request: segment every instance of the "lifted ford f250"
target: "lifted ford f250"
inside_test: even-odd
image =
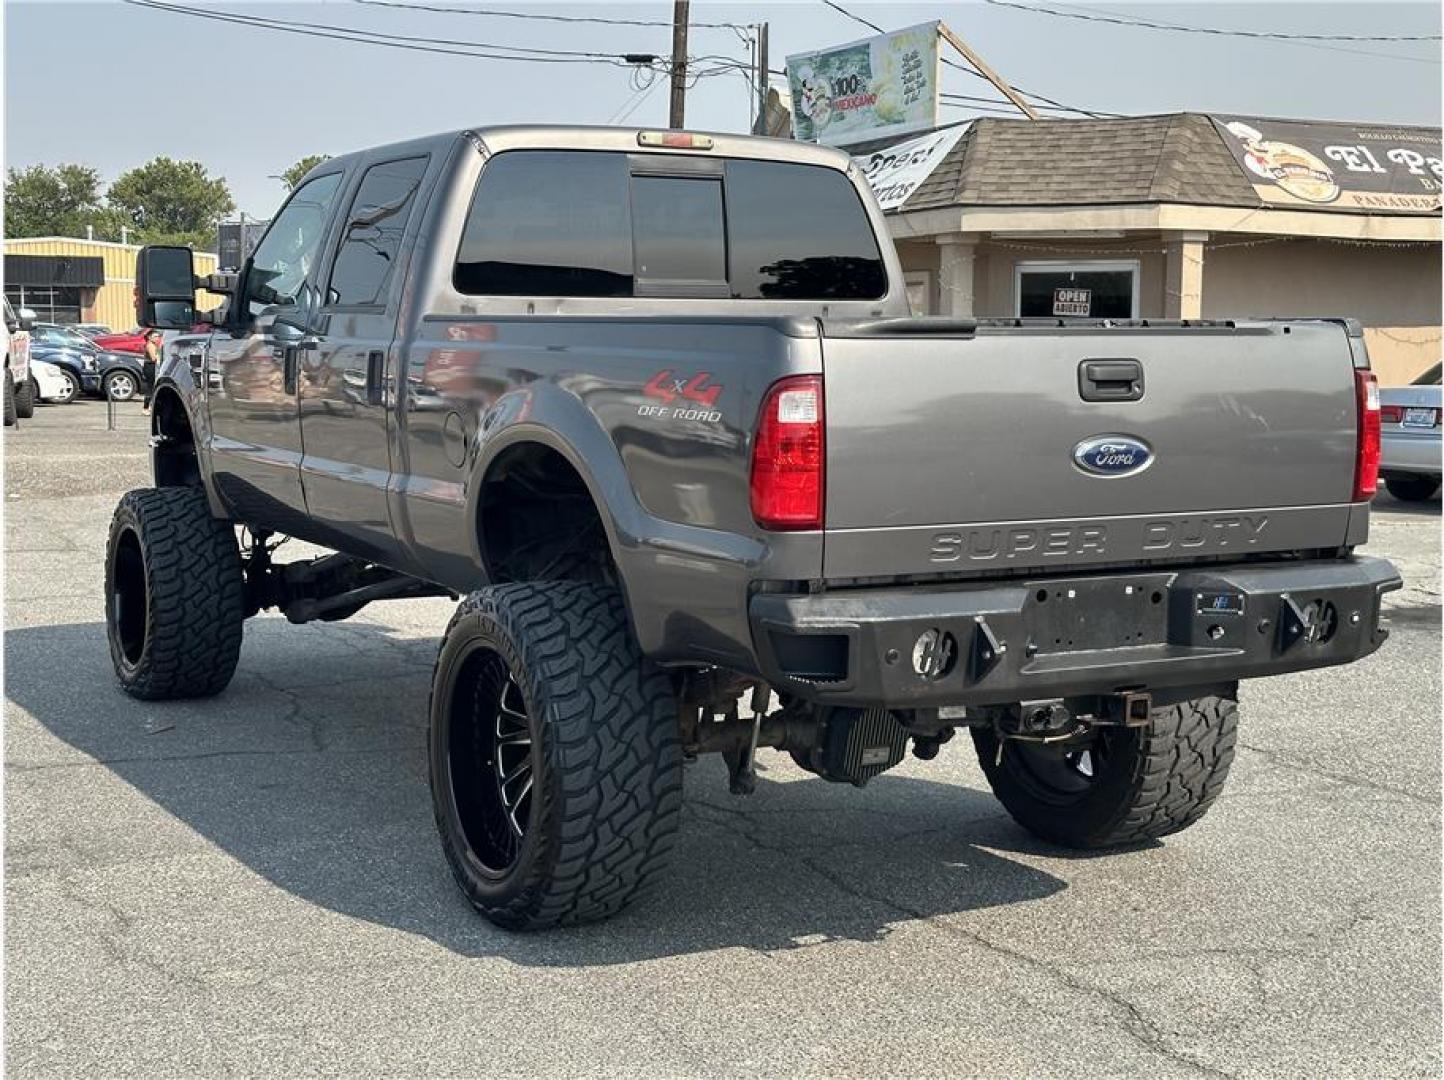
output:
[[[430,705],[430,783],[444,851],[466,896],[494,922],[521,929],[603,917],[624,907],[655,879],[678,830],[684,759],[721,752],[737,793],[752,789],[755,750],[774,746],[820,777],[861,786],[912,751],[925,760],[965,726],[995,794],[1024,827],[1055,843],[1092,849],[1164,836],[1197,822],[1220,792],[1235,749],[1237,680],[1354,661],[1382,644],[1381,596],[1401,583],[1390,563],[1351,554],[1365,538],[1380,446],[1377,395],[1359,330],[1345,321],[983,321],[909,318],[900,269],[875,202],[846,155],[809,145],[719,135],[531,127],[463,131],[329,159],[300,183],[237,278],[195,280],[188,250],[148,247],[137,260],[142,325],[190,328],[197,283],[232,296],[210,334],[184,339],[161,366],[153,407],[153,487],[123,496],[110,531],[106,584],[110,653],[125,691],[149,699],[217,694],[233,676],[245,618],[274,606],[295,622],[342,619],[381,598],[464,593],[439,650]],[[298,536],[337,553],[282,565],[271,559],[276,535]]]

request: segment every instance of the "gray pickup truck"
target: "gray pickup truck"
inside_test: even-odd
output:
[[[426,595],[463,596],[440,647],[429,708],[431,789],[444,850],[466,896],[491,920],[516,929],[595,919],[620,910],[657,878],[679,826],[684,761],[721,752],[735,792],[752,790],[756,749],[775,747],[821,778],[861,786],[912,753],[927,760],[966,726],[992,789],[1019,823],[1046,840],[1082,849],[1137,843],[1189,827],[1218,796],[1234,753],[1239,679],[1352,662],[1381,646],[1381,596],[1401,583],[1391,564],[1351,553],[1365,539],[1380,450],[1377,394],[1358,328],[1342,320],[1133,321],[912,319],[882,217],[856,167],[840,152],[789,142],[677,132],[511,127],[457,132],[329,159],[299,184],[238,276],[196,279],[187,249],[148,247],[137,258],[137,303],[142,325],[191,328],[198,285],[230,295],[209,333],[178,339],[160,368],[153,407],[154,487],[123,496],[110,529],[106,582],[110,652],[123,689],[147,700],[217,694],[233,676],[246,617],[274,607],[294,622],[344,619],[375,600]],[[272,557],[279,536],[299,537],[335,553],[281,564]]]

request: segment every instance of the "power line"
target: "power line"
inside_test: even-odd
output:
[[[157,0],[123,0],[131,5],[169,13],[298,35],[447,55],[522,62],[547,63],[598,63],[621,67],[645,67],[656,70],[667,70],[669,66],[666,60],[654,54],[637,53],[621,54],[507,45],[488,42],[394,34],[351,27],[229,12],[204,10]],[[721,54],[706,54],[688,58],[688,62],[702,65],[694,72],[697,78],[730,73],[741,62]]]
[[[848,18],[863,25],[868,27],[878,33],[887,33],[884,29],[876,24],[864,18],[849,11],[831,0],[821,0],[825,5],[829,7]]]
[[[990,5],[1015,9],[1054,17],[1166,31],[1259,39],[1323,42],[1429,42],[1441,40],[1441,35],[1335,35],[1264,31],[1197,26],[1162,22],[1094,12],[1076,12],[1019,3],[1014,0],[984,0]]]
[[[573,16],[494,9],[466,8],[397,0],[351,0],[363,5],[440,13],[567,23],[583,23],[624,26],[671,28],[671,21],[610,18],[598,16]],[[690,22],[690,28],[747,30],[751,28],[743,24]]]
[[[245,26],[308,36],[434,53],[510,61],[545,63],[602,63],[625,67],[633,65],[625,55],[509,46],[483,42],[429,38],[390,34],[335,25],[286,20],[228,12],[202,10],[155,0],[123,0],[127,4],[159,11]]]
[[[941,92],[939,96],[943,103],[952,105],[961,106],[971,103],[990,105],[1006,106],[1006,113],[1016,116],[1018,109],[1004,98],[991,98],[947,92]],[[1076,110],[1061,106],[1045,105],[1034,105],[1035,109],[1047,112],[1075,112]]]

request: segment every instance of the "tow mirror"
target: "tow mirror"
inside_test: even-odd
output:
[[[141,248],[137,256],[136,273],[136,306],[137,322],[141,327],[187,330],[195,323],[195,283],[193,253],[189,247],[152,245]]]
[[[21,331],[31,331],[38,319],[37,313],[34,310],[27,307],[22,307],[16,312],[18,329]]]

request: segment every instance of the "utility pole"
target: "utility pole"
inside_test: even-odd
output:
[[[763,22],[757,28],[757,65],[756,69],[757,115],[753,134],[767,135],[767,108],[769,81],[769,63],[768,48],[769,23]]]
[[[680,129],[685,126],[686,61],[688,42],[689,0],[674,0],[674,14],[671,63],[670,68],[670,103],[669,128]]]

